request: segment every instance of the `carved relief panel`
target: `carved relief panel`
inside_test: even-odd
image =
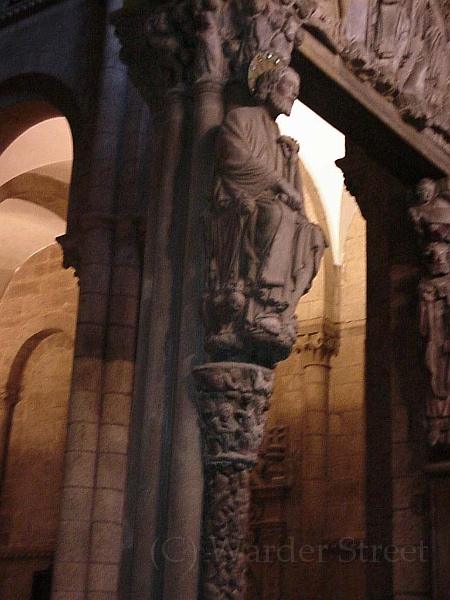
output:
[[[410,209],[410,216],[423,244],[423,252],[424,272],[419,284],[420,322],[420,330],[425,342],[425,363],[430,375],[429,387],[426,400],[426,411],[429,445],[439,451],[450,449],[450,191],[448,178],[437,181],[425,179],[419,185],[418,192],[421,204]]]

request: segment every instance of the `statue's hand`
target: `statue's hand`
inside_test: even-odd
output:
[[[283,202],[284,202],[293,210],[304,214],[304,209],[303,198],[300,192],[293,187],[288,181],[282,180],[279,184],[280,189],[282,193],[281,198]]]

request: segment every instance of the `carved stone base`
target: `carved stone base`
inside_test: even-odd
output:
[[[241,363],[210,363],[193,370],[199,390],[197,407],[201,423],[205,483],[200,594],[201,600],[244,600],[246,588],[246,563],[245,542],[248,532],[250,493],[250,471],[256,463],[258,450],[263,438],[266,412],[273,387],[273,371],[256,365]]]

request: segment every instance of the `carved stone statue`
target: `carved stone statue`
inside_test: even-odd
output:
[[[450,440],[450,192],[447,179],[437,182],[425,178],[420,184],[418,189],[422,204],[409,210],[410,214],[417,230],[425,242],[424,256],[428,271],[419,284],[420,312],[420,333],[426,340],[425,362],[430,374],[430,387],[426,407],[428,425],[429,443],[433,446],[450,446]]]
[[[299,91],[299,78],[296,72],[281,64],[272,65],[256,77],[254,94],[257,106],[234,108],[227,115],[217,137],[214,188],[206,225],[207,233],[207,288],[203,303],[203,317],[207,331],[207,350],[214,359],[247,360],[269,367],[288,356],[296,336],[297,326],[294,310],[300,298],[308,291],[317,272],[326,243],[322,230],[308,221],[304,211],[298,159],[298,145],[292,138],[281,136],[275,120],[279,114],[289,115]]]

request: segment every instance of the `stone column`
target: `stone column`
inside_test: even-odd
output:
[[[323,329],[299,335],[294,349],[300,354],[300,359],[303,365],[303,428],[301,458],[301,486],[300,493],[303,512],[301,519],[302,543],[306,543],[317,549],[326,538],[328,483],[328,447],[330,357],[337,352],[339,342],[338,333],[330,329]],[[322,573],[307,568],[304,577],[310,577],[309,571],[312,570],[314,581],[319,595],[323,575],[323,565],[317,560],[314,569],[319,569]],[[297,507],[291,506],[295,512]]]
[[[250,481],[249,472],[256,463],[258,450],[263,439],[265,420],[264,413],[268,408],[273,385],[273,371],[253,364],[228,362],[204,364],[194,370],[199,392],[197,409],[200,417],[205,485],[203,527],[201,553],[201,580],[200,599],[205,600],[216,600],[221,597],[244,600],[246,588],[246,555],[245,542],[248,531],[250,492]]]
[[[10,431],[14,406],[13,402],[14,398],[9,391],[3,388],[0,392],[0,498],[1,496],[5,465],[8,449]]]
[[[173,402],[176,391],[176,366],[178,354],[178,327],[180,316],[180,273],[182,266],[179,232],[183,225],[183,203],[186,199],[187,179],[183,171],[182,137],[185,111],[184,96],[178,91],[172,91],[165,99],[165,105],[152,113],[153,125],[150,143],[152,152],[150,180],[149,184],[150,192],[142,284],[136,371],[130,445],[128,493],[126,512],[126,531],[121,585],[123,598],[130,596],[134,599],[161,598],[164,578],[164,558],[160,552],[167,537],[167,513],[169,502],[169,478],[172,449],[171,433],[174,422]]]
[[[167,529],[166,539],[174,560],[164,560],[164,600],[181,600],[198,596],[198,550],[200,543],[203,480],[201,470],[201,461],[197,419],[193,403],[192,379],[192,367],[204,361],[203,338],[199,311],[203,290],[204,253],[201,218],[205,201],[210,192],[212,173],[212,157],[214,150],[214,134],[223,117],[222,84],[212,81],[202,81],[193,87],[192,144],[189,192],[189,206],[185,228],[185,259],[182,284],[180,292],[181,304],[178,368],[175,399],[173,409],[174,418],[172,430]]]
[[[267,195],[280,193],[276,200],[283,222],[283,231],[267,231],[264,217],[258,233],[277,240],[271,262],[271,282],[258,274],[256,255],[244,241],[244,228],[251,229],[257,216],[256,201],[247,194],[213,180],[213,164],[220,164],[214,139],[222,123],[225,105],[256,107],[251,96],[260,73],[276,69],[266,87],[285,77],[292,89],[284,105],[292,106],[300,80],[287,66],[301,22],[287,7],[269,7],[279,24],[279,31],[257,38],[254,17],[233,4],[181,2],[162,6],[141,6],[134,2],[112,17],[124,46],[121,54],[144,98],[152,105],[156,98],[165,108],[175,92],[184,102],[171,106],[161,141],[163,160],[157,172],[159,184],[155,189],[155,209],[149,220],[161,219],[154,231],[157,241],[148,236],[146,267],[153,286],[148,300],[152,315],[141,326],[142,335],[152,336],[151,344],[141,346],[146,368],[145,381],[137,382],[137,401],[143,392],[145,404],[134,413],[143,425],[135,428],[141,444],[136,472],[134,542],[135,573],[131,577],[133,599],[173,600],[197,596],[197,580],[183,556],[167,557],[167,544],[182,540],[196,550],[199,538],[200,489],[198,440],[190,398],[197,404],[203,431],[204,493],[200,596],[206,600],[217,600],[224,595],[242,600],[245,592],[245,555],[243,544],[248,526],[249,476],[261,439],[275,363],[289,355],[296,335],[295,305],[316,274],[325,243],[321,230],[303,217],[296,142],[280,135],[274,120],[277,107],[261,95],[265,115],[270,123],[271,137],[266,140],[279,159],[261,158]],[[193,369],[199,385],[199,400],[195,400],[190,383],[191,369],[203,361],[200,308],[205,328],[211,363]],[[206,277],[203,273],[201,220],[206,211],[207,249]],[[172,263],[164,252],[167,238]],[[223,192],[219,200],[211,200],[219,188]],[[260,127],[264,147],[265,122]],[[256,154],[249,151],[241,163]],[[277,218],[268,214],[272,227]],[[272,53],[277,47],[282,56]]]
[[[120,172],[117,184],[117,212],[114,225],[112,260],[112,272],[109,298],[104,371],[102,386],[102,402],[99,427],[99,441],[94,489],[92,527],[90,546],[91,559],[88,571],[88,598],[116,599],[118,586],[124,534],[124,507],[132,400],[142,264],[140,248],[141,227],[145,219],[141,214],[139,194],[143,175],[146,169],[146,145],[143,141],[148,133],[148,113],[147,108],[129,82],[127,88],[126,107],[120,143]]]
[[[71,391],[69,402],[69,419],[59,526],[52,592],[52,600],[85,600],[89,594],[89,575],[93,557],[90,551],[94,503],[94,493],[102,407],[102,392],[112,256],[116,181],[111,174],[116,173],[127,80],[126,68],[117,63],[118,44],[107,25],[103,42],[101,72],[98,85],[98,103],[91,138],[87,140],[85,150],[89,155],[89,172],[82,173],[74,169],[74,188],[84,193],[75,213],[73,204],[70,211],[71,229],[59,239],[64,251],[64,266],[74,266],[79,278],[80,294]],[[108,0],[106,10],[118,8],[119,0]],[[105,147],[109,153],[105,157]],[[75,159],[80,165],[80,157]]]
[[[319,494],[325,499],[326,493],[327,467],[327,440],[328,430],[330,357],[337,352],[339,340],[337,332],[328,332],[323,330],[299,335],[294,349],[301,355],[304,372],[303,382],[304,426],[302,461],[302,479],[304,483],[308,482],[313,485],[314,495]],[[316,509],[308,512],[316,515],[319,520],[323,520],[323,511]],[[304,489],[303,502],[306,500]],[[311,498],[312,504],[316,501]],[[313,492],[312,488],[308,491]]]

